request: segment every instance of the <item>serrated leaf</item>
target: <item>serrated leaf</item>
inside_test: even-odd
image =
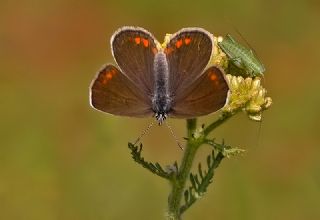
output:
[[[201,179],[203,179],[203,174],[201,164],[200,162],[198,165],[198,172],[200,176]]]
[[[190,181],[192,185],[193,188],[196,189],[196,185],[193,174],[191,172],[190,174]]]
[[[156,161],[155,165],[158,170],[162,172],[165,172],[162,168],[160,164],[157,162]]]
[[[189,194],[188,190],[185,190],[184,193],[185,203],[188,203],[189,201]]]
[[[200,185],[199,178],[198,180],[198,175],[194,175],[194,179],[198,187]]]
[[[180,207],[180,212],[182,213],[186,210],[200,198],[202,197],[207,190],[208,186],[214,181],[212,181],[214,174],[215,169],[217,168],[223,158],[224,158],[220,151],[215,158],[215,152],[213,151],[207,156],[207,160],[208,170],[202,170],[202,166],[199,162],[198,169],[198,175],[190,173],[190,180],[191,186],[189,186],[189,195],[188,200],[184,205]],[[200,176],[201,179],[199,179],[199,175]]]
[[[175,160],[174,165],[176,169],[177,174],[179,170],[177,160],[176,162]]]
[[[143,147],[141,143],[140,146],[141,147],[136,146],[131,143],[128,143],[128,147],[131,151],[131,153],[133,160],[151,172],[159,176],[164,178],[169,179],[171,178],[170,174],[164,171],[159,163],[156,163],[154,164],[150,162],[145,161],[145,160],[141,155]]]
[[[207,166],[210,167],[211,163],[211,156],[209,154],[207,157]]]

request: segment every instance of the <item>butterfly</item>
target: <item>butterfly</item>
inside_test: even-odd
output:
[[[160,126],[165,121],[167,117],[180,118],[194,118],[212,113],[222,108],[226,103],[228,95],[229,87],[220,68],[216,66],[207,66],[213,54],[213,35],[204,29],[198,28],[184,28],[169,36],[168,40],[162,46],[151,33],[140,27],[134,27],[126,26],[117,30],[111,37],[111,47],[112,53],[117,65],[109,64],[104,65],[93,80],[90,87],[90,102],[92,107],[100,111],[120,116],[139,117],[155,117]]]

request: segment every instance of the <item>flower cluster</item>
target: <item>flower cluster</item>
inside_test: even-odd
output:
[[[270,97],[266,97],[266,89],[262,87],[261,83],[261,79],[259,77],[253,78],[247,77],[249,78],[244,78],[241,76],[233,76],[229,74],[225,76],[230,88],[228,101],[225,107],[223,108],[223,112],[230,113],[234,113],[241,109],[245,111],[248,115],[250,119],[257,121],[261,121],[262,112],[270,107],[272,103],[272,99]]]
[[[228,58],[227,56],[221,49],[218,45],[218,42],[221,41],[222,37],[220,36],[218,37],[213,37],[213,55],[210,61],[210,65],[218,66],[222,68],[223,69],[227,69],[228,67]]]
[[[262,117],[262,112],[270,107],[272,103],[272,99],[266,96],[267,92],[265,88],[261,85],[261,77],[252,77],[240,76],[243,70],[239,69],[235,69],[231,74],[226,74],[226,79],[230,89],[228,99],[226,106],[222,110],[222,112],[228,114],[233,114],[240,110],[246,112],[249,118],[255,121],[261,121]],[[214,38],[213,56],[210,62],[210,64],[218,66],[224,70],[228,73],[228,69],[230,64],[230,61],[228,57],[221,49],[218,45],[218,42],[220,42],[224,39],[220,36]]]

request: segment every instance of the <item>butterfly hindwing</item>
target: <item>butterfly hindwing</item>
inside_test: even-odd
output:
[[[90,101],[92,106],[97,109],[104,112],[116,115],[124,116],[128,116],[141,117],[151,116],[153,113],[150,107],[152,102],[144,98],[144,94],[133,83],[118,69],[114,66],[109,64],[103,67],[97,74],[96,78],[92,81],[90,89]]]
[[[194,118],[200,116],[209,114],[214,112],[218,110],[224,106],[227,100],[228,92],[229,88],[227,83],[222,72],[218,67],[212,66],[207,69],[189,88],[185,90],[185,94],[184,98],[176,99],[173,104],[172,110],[170,116],[178,118]]]

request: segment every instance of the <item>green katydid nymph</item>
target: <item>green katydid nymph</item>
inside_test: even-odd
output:
[[[229,71],[235,72],[240,75],[247,76],[251,77],[262,76],[265,71],[265,67],[264,66],[257,57],[252,50],[244,46],[232,38],[230,34],[227,34],[222,40],[218,40],[218,45],[221,49],[227,56],[229,59]]]

